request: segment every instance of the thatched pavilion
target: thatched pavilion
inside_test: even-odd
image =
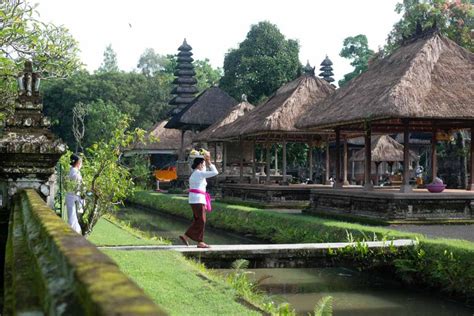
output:
[[[220,150],[218,150],[218,146],[222,143],[215,134],[216,130],[233,122],[256,107],[248,102],[247,101],[245,95],[242,101],[230,109],[225,116],[203,131],[194,135],[193,139],[193,143],[208,143],[209,146],[212,142],[214,146],[214,156],[215,162],[222,160],[222,172],[225,172],[228,159],[235,156],[239,157],[240,147],[238,144],[234,143],[224,143]],[[223,154],[219,158],[219,153]]]
[[[433,194],[423,190],[413,190],[409,182],[409,168],[404,168],[402,185],[399,191],[386,190],[373,190],[370,179],[371,157],[371,134],[381,134],[403,133],[404,150],[403,155],[404,166],[408,166],[410,145],[409,140],[410,132],[433,132],[432,166],[436,166],[436,134],[441,131],[449,133],[455,130],[470,129],[472,135],[474,128],[474,54],[459,46],[449,39],[436,32],[431,32],[417,37],[404,44],[390,55],[373,61],[368,70],[350,82],[318,105],[318,109],[312,108],[299,120],[296,126],[310,131],[335,133],[338,152],[341,135],[365,135],[365,194],[356,189],[313,190],[311,204],[307,212],[324,212],[353,213],[363,216],[373,216],[391,219],[406,219],[415,220],[437,218],[445,218],[470,219],[474,217],[474,195],[469,192],[457,190],[446,190],[441,194]],[[474,189],[474,159],[471,159],[468,190]],[[336,181],[340,182],[340,166],[336,162]],[[471,142],[471,158],[474,157],[474,142]],[[435,167],[432,175],[436,175]]]
[[[403,161],[404,146],[396,141],[391,137],[387,135],[382,135],[380,136],[372,137],[371,144],[371,156],[372,160],[375,164],[375,184],[378,185],[379,165],[384,162],[390,163],[388,164],[392,166],[394,162],[399,162]],[[361,149],[353,154],[350,160],[354,161],[365,162],[365,149]],[[410,149],[410,164],[411,166],[413,161],[418,161],[419,157],[412,151]]]
[[[214,131],[213,136],[214,140],[224,140],[228,141],[237,140],[241,142],[246,141],[261,142],[265,143],[267,154],[266,164],[267,168],[266,181],[269,182],[270,178],[270,153],[271,143],[282,142],[283,146],[283,180],[285,180],[286,174],[286,145],[287,141],[313,143],[311,142],[321,141],[321,136],[315,133],[301,130],[294,127],[300,116],[312,107],[317,108],[319,103],[328,96],[334,92],[334,88],[327,82],[314,76],[314,74],[304,74],[298,78],[284,85],[276,91],[265,104],[258,106],[252,111],[236,120],[232,123],[225,126],[221,127]],[[255,177],[256,171],[255,157],[253,160],[253,174]],[[241,164],[241,175],[242,173],[242,162]]]
[[[124,156],[130,156],[135,154],[150,155],[150,164],[159,169],[166,167],[170,165],[175,165],[179,155],[181,138],[181,132],[176,129],[168,129],[164,127],[169,121],[165,120],[157,123],[152,127],[145,137],[147,141],[143,143],[141,142],[133,144],[132,146],[124,150]],[[184,148],[187,150],[191,148],[193,132],[187,130],[184,134]]]
[[[371,155],[370,144],[371,133],[385,134],[399,132],[404,132],[404,160],[408,162],[409,154],[408,134],[413,131],[430,131],[435,135],[437,131],[449,131],[459,129],[474,128],[474,82],[473,78],[474,68],[474,55],[447,38],[436,32],[432,32],[406,43],[389,56],[374,61],[367,71],[340,89],[316,108],[312,108],[297,122],[297,127],[315,131],[336,132],[336,143],[342,134],[364,133],[366,148],[366,171],[370,170]],[[404,181],[401,190],[409,193],[408,167],[404,169]],[[470,188],[474,186],[472,174],[474,161],[472,158]],[[370,190],[369,172],[366,172],[366,187]],[[474,143],[470,150],[474,153]],[[437,158],[434,154],[433,161]]]

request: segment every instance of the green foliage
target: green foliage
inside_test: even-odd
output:
[[[123,114],[127,114],[132,119],[131,128],[139,127],[147,130],[156,122],[163,119],[169,110],[168,102],[170,98],[172,76],[161,74],[151,77],[147,77],[143,74],[118,72],[113,73],[91,74],[84,71],[76,74],[65,80],[55,80],[46,83],[43,88],[45,113],[50,117],[53,123],[52,131],[62,138],[73,149],[75,142],[71,129],[72,123],[72,110],[79,101],[89,105],[90,114],[86,118],[86,132],[84,144],[85,147],[91,146],[93,142],[101,137],[101,129],[105,128],[103,132],[108,133],[109,126],[114,126],[114,122]]]
[[[474,41],[472,40],[471,33],[474,28],[474,6],[470,0],[461,0],[457,1],[445,0],[403,0],[403,2],[397,4],[395,10],[398,13],[403,13],[402,18],[394,26],[388,37],[385,52],[390,53],[402,44],[403,40],[410,38],[421,32],[437,27],[440,32],[461,46],[474,53]]]
[[[101,140],[106,142],[113,137],[115,128],[119,126],[120,122],[126,120],[127,116],[120,111],[116,105],[110,102],[105,102],[100,99],[87,105],[87,113],[85,121],[85,134],[84,143],[88,145],[92,144],[98,140]]]
[[[294,79],[301,74],[302,66],[299,61],[299,45],[297,41],[291,39],[287,40],[275,24],[265,21],[252,26],[245,40],[241,43],[237,49],[231,49],[226,55],[224,61],[224,74],[219,85],[232,96],[237,99],[240,99],[242,94],[246,94],[250,103],[257,103],[268,97],[273,93],[283,84]]]
[[[86,150],[86,154],[83,158],[83,166],[81,170],[83,177],[83,186],[82,191],[86,199],[86,203],[83,214],[78,218],[84,235],[89,235],[97,222],[101,216],[116,209],[129,194],[133,191],[134,185],[129,170],[118,162],[123,148],[128,146],[133,142],[144,141],[145,130],[136,129],[129,132],[129,121],[126,119],[119,122],[111,134],[109,140],[99,140]],[[67,152],[60,161],[63,166],[63,170],[69,170],[68,163],[71,152]],[[65,172],[63,177],[67,178],[67,173]]]
[[[172,74],[172,70],[170,66],[171,60],[169,59],[173,57],[161,55],[155,52],[153,48],[146,48],[140,57],[138,62],[137,67],[145,76],[152,76],[160,72],[167,72]]]
[[[120,71],[118,65],[117,56],[110,43],[106,48],[104,52],[104,56],[102,64],[100,66],[97,71],[99,73],[119,72]]]
[[[345,74],[343,79],[339,80],[339,86],[341,87],[351,80],[367,70],[369,60],[373,57],[374,53],[368,46],[368,41],[366,35],[360,34],[353,37],[348,37],[344,39],[343,43],[343,47],[340,53],[340,56],[351,60],[351,66],[355,67],[351,73]]]
[[[316,316],[331,316],[333,313],[332,302],[333,304],[333,297],[331,296],[325,296],[319,301],[315,307],[314,314]]]
[[[37,5],[31,5],[25,0],[8,0],[0,2],[0,116],[0,120],[10,108],[16,95],[16,87],[15,78],[23,66],[23,60],[32,60],[35,71],[40,72],[44,79],[55,77],[63,78],[75,71],[81,66],[78,56],[79,49],[77,43],[65,27],[42,22],[38,18]]]

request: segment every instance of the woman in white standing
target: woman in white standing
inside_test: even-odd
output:
[[[82,177],[80,171],[82,164],[82,160],[78,155],[72,154],[70,158],[70,164],[71,166],[68,177],[68,191],[66,195],[66,202],[68,217],[68,223],[72,228],[75,231],[80,234],[82,234],[81,228],[78,221],[78,212],[82,211],[81,195]]]
[[[197,248],[209,248],[209,245],[203,242],[206,219],[206,213],[211,211],[210,197],[206,190],[207,183],[206,179],[217,175],[218,173],[217,169],[211,162],[210,154],[206,151],[202,158],[195,158],[192,165],[193,172],[192,173],[189,180],[189,203],[193,212],[193,222],[184,235],[179,236],[185,245],[189,245],[188,238],[197,242]]]

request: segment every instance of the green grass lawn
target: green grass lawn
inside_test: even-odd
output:
[[[236,293],[222,282],[216,281],[209,282],[198,275],[200,270],[188,262],[180,254],[169,251],[132,251],[104,250],[104,252],[116,261],[122,271],[128,275],[158,304],[172,315],[260,315],[260,313],[252,311],[236,302]]]
[[[143,239],[119,227],[106,219],[102,218],[98,222],[94,228],[92,233],[88,238],[88,240],[98,246],[104,246],[127,245],[144,245],[157,244],[161,243],[158,241]]]

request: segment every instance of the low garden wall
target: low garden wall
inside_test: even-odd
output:
[[[51,210],[34,190],[25,190],[14,197],[9,225],[9,232],[6,249],[5,272],[4,315],[28,314],[35,315],[166,315],[164,311],[148,298],[141,289],[119,270],[118,265],[84,238],[76,233]]]

